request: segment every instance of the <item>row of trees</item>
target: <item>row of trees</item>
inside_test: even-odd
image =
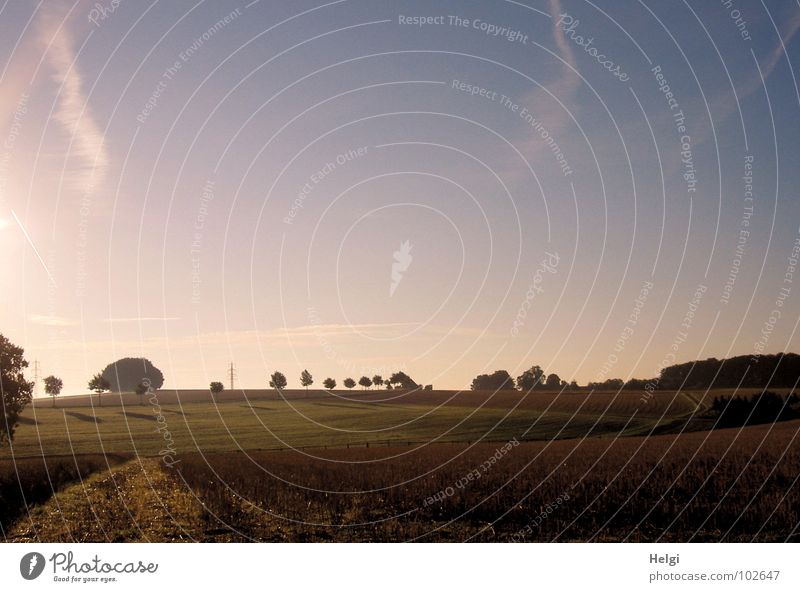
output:
[[[358,384],[365,390],[374,387],[379,388],[383,386],[390,390],[394,388],[410,389],[418,388],[418,384],[405,373],[401,371],[392,374],[388,379],[384,379],[381,375],[377,374],[372,377],[362,376],[357,381],[350,377],[344,379],[342,384],[348,389],[352,389]],[[281,371],[276,371],[269,377],[269,386],[277,390],[285,389],[288,384],[286,376]],[[300,375],[300,385],[307,389],[314,384],[314,379],[310,372],[304,369]],[[215,381],[210,383],[209,389],[214,395],[223,392],[224,386],[221,382]],[[326,390],[334,390],[338,384],[335,379],[328,377],[321,382]]]
[[[515,390],[528,391],[536,389],[562,389],[566,388],[575,389],[579,388],[578,384],[574,381],[568,384],[555,373],[546,374],[540,366],[536,365],[525,371],[514,380],[506,370],[498,370],[490,374],[482,374],[473,379],[471,386],[471,390]]]

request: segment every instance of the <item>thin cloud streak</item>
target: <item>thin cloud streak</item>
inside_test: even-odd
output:
[[[61,126],[70,139],[69,154],[76,156],[80,163],[71,173],[70,187],[84,192],[91,191],[104,180],[106,170],[110,162],[100,128],[94,119],[89,108],[88,99],[84,94],[84,82],[78,66],[74,40],[61,9],[57,4],[50,4],[41,11],[39,19],[39,38],[46,55],[46,60],[53,71],[53,79],[60,87],[54,118]]]
[[[180,320],[180,317],[113,317],[102,319],[102,322],[107,323],[127,323],[150,322],[154,322],[175,321]]]
[[[35,324],[53,327],[66,327],[78,325],[78,320],[52,315],[47,315],[32,314],[28,315],[28,321]]]

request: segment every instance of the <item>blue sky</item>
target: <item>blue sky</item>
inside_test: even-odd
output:
[[[221,377],[229,360],[236,362],[243,386],[265,387],[267,373],[280,367],[291,381],[306,367],[320,380],[404,369],[422,382],[462,389],[476,374],[504,367],[515,375],[534,363],[582,383],[603,376],[654,376],[663,361],[750,354],[760,339],[765,351],[797,350],[798,290],[784,279],[800,225],[798,174],[797,3],[495,2],[232,2],[8,3],[0,14],[4,143],[0,163],[0,242],[8,287],[2,294],[0,330],[77,393],[93,373],[118,356],[146,355],[164,371],[169,387],[201,387]],[[412,260],[394,277],[395,252],[408,240]],[[659,67],[679,107],[671,110],[653,69]],[[629,322],[643,285],[652,283],[634,326]],[[742,178],[752,158],[752,202]],[[431,17],[424,26],[404,24],[411,17]],[[684,114],[686,131],[679,131],[674,114]],[[559,263],[541,268],[555,254]]]

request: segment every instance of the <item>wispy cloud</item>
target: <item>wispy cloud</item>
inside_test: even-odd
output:
[[[578,64],[571,46],[558,22],[563,12],[559,0],[550,0],[549,7],[552,23],[552,35],[561,61],[557,76],[551,80],[536,80],[545,88],[537,87],[522,98],[522,105],[528,108],[550,135],[555,137],[561,135],[572,121],[570,113],[577,118],[578,105],[575,97],[581,85],[581,81],[578,71]],[[535,158],[546,151],[550,152],[550,148],[543,140],[540,132],[536,132],[529,127],[520,126],[530,136],[523,143],[523,153],[530,158]]]
[[[39,39],[44,48],[46,61],[52,70],[53,79],[59,86],[57,103],[54,117],[69,138],[69,153],[77,162],[72,167],[69,183],[70,187],[83,192],[90,191],[103,181],[109,160],[102,132],[92,115],[85,92],[85,85],[79,67],[74,38],[69,28],[69,23],[66,12],[60,3],[52,2],[43,7],[39,16]]]
[[[156,322],[175,321],[180,320],[180,317],[169,317],[147,316],[143,316],[141,317],[114,317],[102,319],[102,322],[107,323],[128,323],[151,322]]]
[[[55,327],[63,327],[74,326],[78,324],[77,320],[59,316],[49,315],[29,314],[27,318],[29,322],[40,325]]]

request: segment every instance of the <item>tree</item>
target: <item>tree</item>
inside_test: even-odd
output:
[[[222,382],[216,381],[210,382],[209,391],[214,395],[218,395],[224,391],[224,386]]]
[[[561,387],[561,380],[559,376],[555,373],[551,373],[546,377],[545,385],[547,388],[556,389]]]
[[[490,375],[484,374],[478,376],[472,381],[471,390],[514,390],[514,381],[506,370],[498,370]]]
[[[394,387],[396,388],[398,386],[404,389],[413,389],[418,387],[417,383],[413,380],[404,372],[400,371],[392,374],[388,380],[388,384],[393,385],[398,385]]]
[[[527,391],[541,386],[544,380],[544,372],[540,366],[536,365],[527,370],[515,380],[517,388],[523,391]]]
[[[109,386],[106,390],[110,390],[114,392],[134,392],[138,384],[145,384],[145,378],[154,390],[160,389],[164,383],[164,374],[146,358],[123,358],[108,365],[101,373],[102,377],[108,382]]]
[[[335,380],[331,378],[326,378],[323,382],[323,386],[328,390],[332,390],[336,387],[336,383],[337,384]]]
[[[88,388],[93,391],[97,393],[98,397],[98,405],[102,407],[102,400],[100,396],[104,391],[110,390],[110,385],[108,381],[100,374],[95,374],[88,384]]]
[[[300,381],[302,386],[304,386],[308,391],[308,386],[312,385],[314,381],[312,375],[308,371],[304,369],[301,374]]]
[[[269,386],[278,390],[287,387],[287,380],[284,374],[276,370],[270,377]]]
[[[365,390],[372,385],[372,383],[371,379],[366,376],[362,376],[359,380],[358,384],[362,386]]]
[[[383,386],[384,382],[384,381],[381,375],[376,374],[376,375],[372,377],[372,384],[377,387]]]
[[[344,386],[349,389],[351,389],[355,387],[356,383],[353,379],[348,377],[343,382]]]
[[[0,333],[0,400],[2,398],[3,416],[0,420],[0,445],[13,439],[14,432],[18,424],[18,419],[25,406],[31,401],[32,395],[33,383],[25,380],[23,370],[28,366],[28,362],[23,358],[24,350],[14,345]]]
[[[43,380],[45,387],[45,391],[48,395],[52,396],[52,406],[55,407],[55,397],[59,395],[63,387],[63,381],[59,378],[53,375],[51,375],[44,378]]]

